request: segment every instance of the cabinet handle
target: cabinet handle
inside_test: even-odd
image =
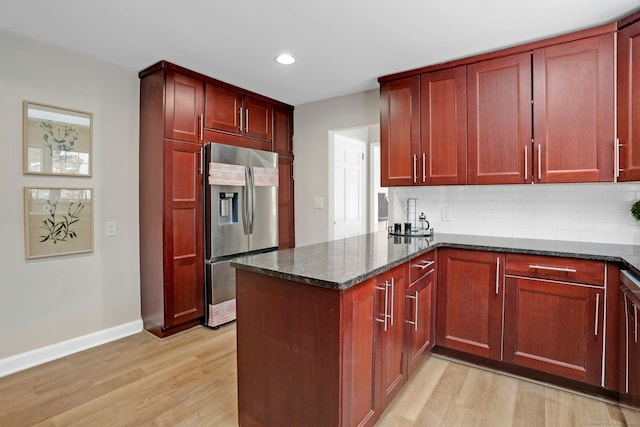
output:
[[[576,273],[577,271],[576,269],[564,267],[540,266],[542,265],[529,265],[529,268],[532,269],[547,270],[561,272]]]
[[[416,183],[417,183],[417,155],[415,154],[413,154],[413,182]]]
[[[395,286],[394,279],[392,276],[390,285],[391,287],[391,304],[390,308],[391,326],[395,325],[394,324],[394,304]]]
[[[426,183],[426,153],[423,152],[422,155],[422,173],[423,171],[422,182],[425,183]]]
[[[418,332],[418,300],[419,302],[418,295],[418,291],[415,291],[415,296],[413,295],[407,295],[407,298],[412,299],[414,299],[414,311],[415,309],[414,317],[414,321],[408,321],[406,322],[414,326],[414,330]]]
[[[542,160],[541,153],[541,144],[538,144],[538,180],[541,180],[541,158]]]
[[[500,269],[500,259],[501,258],[497,257],[496,262],[496,281],[495,285],[496,285],[495,291],[496,295],[499,294],[499,289]]]
[[[386,332],[388,328],[387,324],[387,320],[389,316],[388,313],[388,288],[389,286],[388,281],[385,281],[384,287],[376,287],[376,289],[385,291],[385,303],[383,319],[379,319],[377,318],[375,319],[377,322],[384,323],[384,331]]]
[[[598,335],[599,323],[599,311],[600,293],[596,294],[595,322],[595,326],[594,335],[596,336]]]
[[[203,141],[204,137],[204,114],[200,114],[198,118],[199,124],[199,137],[200,141]]]
[[[245,132],[248,132],[249,122],[249,109],[247,108],[245,108]]]
[[[621,168],[620,157],[620,148],[626,146],[625,144],[621,143],[620,142],[619,138],[616,138],[615,160],[615,177],[618,178],[620,177],[620,173],[624,171],[624,168]]]
[[[426,261],[426,262],[422,264],[418,264],[414,265],[415,268],[419,268],[419,269],[423,270],[429,267],[435,263],[435,261]]]
[[[200,160],[199,171],[200,175],[203,175],[204,171],[204,147],[201,147],[200,150]]]
[[[528,179],[528,149],[526,145],[524,148],[524,176],[526,182]]]
[[[243,128],[243,109],[241,106],[239,109],[239,130],[242,134]]]
[[[638,322],[637,311],[637,307],[634,303],[633,305],[634,313],[634,342],[637,343],[638,341]]]

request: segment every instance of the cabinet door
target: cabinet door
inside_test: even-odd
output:
[[[273,151],[282,156],[292,157],[293,155],[292,139],[293,133],[293,111],[284,107],[274,106],[273,109]]]
[[[206,83],[205,112],[204,128],[238,134],[242,133],[240,118],[242,103],[242,98],[241,94],[225,87],[216,85],[210,83]]]
[[[377,404],[376,381],[375,349],[377,329],[376,319],[379,319],[377,296],[380,291],[376,289],[378,285],[378,278],[373,278],[348,291],[353,294],[352,311],[346,310],[349,315],[347,324],[351,323],[350,334],[346,333],[345,353],[351,355],[350,360],[346,369],[347,377],[343,388],[344,398],[343,403],[347,406],[343,412],[343,426],[372,426],[377,416],[378,402]]]
[[[604,290],[600,288],[509,276],[506,282],[504,348],[504,361],[599,386],[601,385],[604,313]]]
[[[165,327],[172,327],[188,321],[198,319],[204,315],[204,282],[203,229],[202,176],[200,173],[201,145],[195,144],[166,141],[165,146],[165,158],[164,233],[165,297]]]
[[[437,332],[437,343],[441,346],[497,360],[501,359],[503,278],[504,255],[498,253],[450,249],[445,249],[438,256]]]
[[[534,181],[547,182],[592,182],[613,180],[614,114],[614,34],[610,33],[534,51],[533,63],[535,176]]]
[[[407,380],[407,371],[406,360],[404,356],[403,339],[404,332],[403,321],[403,311],[407,272],[407,265],[404,264],[393,269],[387,274],[379,276],[378,285],[379,290],[378,323],[378,344],[377,348],[378,382],[379,401],[384,409],[393,399]]]
[[[423,74],[421,78],[421,144],[422,150],[419,161],[420,167],[419,181],[423,184],[435,185],[452,184],[466,184],[467,115],[466,92],[466,67],[461,66],[456,68]]]
[[[624,324],[623,335],[624,350],[623,355],[623,382],[621,386],[624,402],[633,406],[640,407],[640,321],[639,317],[640,313],[640,301],[631,297],[631,292],[625,291],[623,295],[623,303],[624,310],[621,314],[625,320]]]
[[[242,118],[244,127],[243,131],[245,136],[270,141],[272,140],[272,105],[268,102],[247,96],[243,96],[243,111],[244,117]]]
[[[619,31],[617,37],[618,48],[617,53],[617,132],[620,144],[619,151],[619,181],[633,181],[640,180],[640,21]]]
[[[278,161],[279,182],[278,191],[278,212],[279,234],[279,249],[285,249],[295,247],[294,189],[293,172],[293,159],[288,157],[279,156]]]
[[[408,355],[408,365],[409,373],[413,372],[419,363],[435,344],[435,312],[434,308],[436,292],[435,275],[436,277],[435,268],[432,268],[427,274],[410,285],[407,290],[405,304],[405,319],[407,331]]]
[[[381,187],[418,185],[419,165],[418,158],[421,154],[420,142],[420,76],[415,76],[382,84],[380,93],[381,101],[381,155]]]
[[[202,134],[201,123],[203,111],[204,93],[203,82],[200,80],[169,71],[167,71],[165,85],[165,137],[171,139],[189,142],[202,142]]]
[[[469,184],[502,184],[530,182],[531,164],[532,111],[531,102],[531,53],[520,54],[476,63],[468,66],[468,129],[468,174],[467,179]]]

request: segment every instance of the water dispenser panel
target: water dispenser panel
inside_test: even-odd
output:
[[[238,192],[220,192],[219,195],[219,224],[238,224]]]

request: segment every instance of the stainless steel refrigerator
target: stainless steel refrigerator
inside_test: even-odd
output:
[[[205,146],[205,157],[208,163],[208,172],[205,176],[205,253],[206,303],[205,318],[207,326],[216,327],[236,319],[235,300],[235,270],[229,265],[233,258],[250,253],[271,251],[278,248],[278,159],[276,153],[208,142]]]

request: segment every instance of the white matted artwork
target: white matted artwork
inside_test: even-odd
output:
[[[27,101],[23,101],[23,136],[24,154],[23,173],[28,174],[80,176],[92,176],[92,113],[78,111]]]
[[[25,247],[27,259],[82,253],[93,251],[93,188],[67,188],[25,187],[24,191],[25,203]]]

